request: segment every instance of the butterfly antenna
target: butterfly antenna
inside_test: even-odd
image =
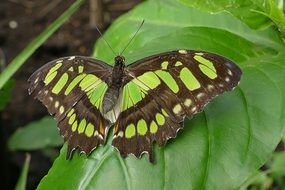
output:
[[[128,43],[120,54],[121,56],[123,53],[127,48],[133,40],[143,25],[145,20],[143,20],[138,29],[133,36],[129,41]]]
[[[97,26],[96,27],[95,25],[96,29],[102,38],[109,47],[115,56],[117,56],[117,55],[113,49],[110,45],[106,39],[105,41],[105,37],[104,39],[103,35]]]

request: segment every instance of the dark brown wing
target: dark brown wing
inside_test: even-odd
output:
[[[206,104],[216,96],[223,92],[232,90],[239,83],[242,72],[239,67],[228,59],[212,53],[188,50],[179,50],[149,57],[138,61],[130,65],[126,69],[126,75],[122,92],[121,112],[115,124],[113,145],[118,148],[122,155],[134,154],[138,157],[144,152],[148,152],[150,156],[150,161],[154,161],[153,154],[153,142],[156,141],[161,146],[165,145],[168,139],[176,137],[177,131],[183,127],[183,121],[186,116],[190,117],[194,114],[201,111]]]
[[[50,114],[54,116],[58,124],[60,131],[60,133],[68,144],[68,151],[67,158],[71,158],[72,151],[78,147],[80,151],[88,154],[100,144],[104,144],[109,126],[109,122],[101,115],[100,108],[102,102],[103,96],[110,82],[112,67],[100,61],[86,57],[75,56],[58,59],[48,63],[34,73],[29,79],[30,84],[29,93],[34,95],[38,99],[46,106]]]

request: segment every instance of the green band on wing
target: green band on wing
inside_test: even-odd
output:
[[[87,91],[87,90],[91,85],[95,84],[97,80],[100,80],[101,81],[99,78],[92,74],[88,74],[80,83],[79,85],[83,91]]]
[[[57,71],[56,71],[52,73],[47,75],[44,80],[45,85],[47,85],[56,77],[57,73]]]
[[[54,94],[58,94],[66,84],[68,80],[68,74],[66,73],[64,73],[53,88],[52,91]]]
[[[74,87],[86,76],[86,74],[83,74],[79,75],[72,80],[66,89],[64,94],[67,95],[71,92]]]
[[[137,86],[134,82],[130,81],[126,86],[128,89],[130,93],[129,95],[132,101],[132,104],[135,104],[142,100],[142,92],[139,86]]]
[[[61,62],[57,64],[50,69],[44,80],[44,83],[47,85],[54,79],[57,74],[57,70],[62,66],[62,62]]]
[[[155,73],[150,71],[151,72],[147,72],[142,75],[138,77],[137,77],[139,81],[140,81],[150,88],[151,89],[155,89],[161,82],[159,78],[157,77]]]
[[[175,93],[177,93],[179,90],[179,88],[176,82],[169,72],[160,70],[154,72],[164,81],[164,83]]]
[[[105,93],[107,86],[107,84],[103,82],[102,82],[94,88],[93,87],[92,91],[88,97],[89,98],[91,103],[97,107],[99,110],[99,104],[100,106],[103,96],[104,92]]]
[[[200,55],[195,55],[194,58],[195,60],[204,65],[207,66],[207,67],[215,72],[216,72],[216,70],[214,66],[213,62],[209,61],[211,60],[206,59]]]
[[[200,64],[199,67],[200,69],[203,73],[204,74],[210,78],[211,79],[215,79],[217,77],[217,73],[213,71],[213,70],[206,66],[202,64]]]

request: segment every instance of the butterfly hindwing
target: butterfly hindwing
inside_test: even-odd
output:
[[[105,141],[106,135],[109,125],[109,121],[104,118],[100,111],[103,96],[108,86],[112,72],[112,67],[109,66],[100,61],[85,57],[77,56],[73,56],[71,57],[61,58],[47,64],[34,73],[29,80],[30,84],[29,93],[34,95],[38,99],[46,106],[50,114],[54,116],[58,124],[60,131],[60,133],[68,143],[68,153],[67,157],[70,158],[73,150],[78,147],[82,151],[88,154],[99,144],[103,144]]]
[[[113,145],[118,148],[122,155],[134,154],[138,157],[144,152],[150,153],[150,160],[153,161],[153,143],[157,141],[160,146],[164,146],[167,140],[176,136],[178,130],[183,127],[183,121],[186,116],[190,117],[194,114],[201,111],[207,103],[219,94],[231,90],[238,84],[241,75],[241,71],[234,63],[227,59],[218,55],[206,52],[186,50],[179,50],[145,58],[127,66],[122,91],[121,113],[118,118],[114,128],[114,136]]]

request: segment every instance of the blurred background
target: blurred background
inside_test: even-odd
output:
[[[113,20],[139,3],[139,0],[89,0],[81,6],[80,10],[76,12],[68,22],[67,22],[40,47],[15,74],[11,82],[13,86],[10,96],[11,100],[0,113],[0,185],[1,189],[13,189],[17,181],[25,159],[25,153],[20,151],[12,152],[7,150],[7,142],[10,136],[19,128],[24,126],[32,121],[37,120],[48,114],[44,106],[39,102],[34,100],[33,97],[28,95],[28,79],[31,74],[47,62],[63,56],[74,55],[91,55],[95,41],[100,37],[95,27],[99,27],[103,33]],[[0,0],[0,53],[1,69],[5,68],[8,63],[36,36],[41,32],[53,21],[63,13],[74,1],[69,0]],[[32,151],[29,175],[27,182],[27,189],[35,189],[41,179],[47,172],[53,161],[41,151]],[[58,152],[51,152],[55,157]]]

